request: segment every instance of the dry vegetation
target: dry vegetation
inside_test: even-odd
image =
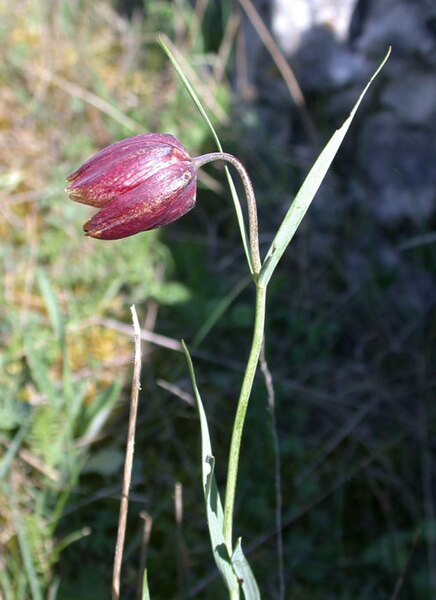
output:
[[[225,318],[196,353],[201,362],[199,378],[213,427],[218,456],[226,456],[234,390],[239,386],[243,353],[250,335],[251,306],[242,290],[236,228],[229,224],[229,205],[223,202],[200,207],[189,223],[164,240],[155,231],[114,246],[82,238],[81,225],[89,216],[89,208],[69,202],[63,193],[65,177],[96,149],[119,138],[147,130],[175,133],[193,153],[209,143],[207,130],[155,43],[155,31],[165,30],[191,64],[203,100],[215,122],[232,133],[225,68],[231,44],[225,36],[217,54],[207,54],[198,17],[187,2],[149,2],[147,19],[124,20],[107,1],[0,0],[0,237],[0,347],[0,596],[8,600],[51,598],[73,599],[89,597],[107,598],[116,527],[125,416],[114,411],[128,377],[132,354],[128,306],[133,302],[151,335],[158,318],[159,333],[192,339],[208,318],[226,306]],[[405,597],[431,599],[430,579],[435,577],[434,456],[434,375],[428,371],[435,341],[425,316],[401,304],[401,292],[392,273],[383,272],[369,259],[358,286],[350,284],[343,257],[353,256],[362,216],[342,213],[332,229],[320,227],[302,234],[273,286],[268,326],[269,358],[276,386],[283,475],[285,563],[291,599],[377,600],[394,596],[399,581]],[[144,386],[148,408],[141,413],[124,589],[135,590],[142,537],[138,513],[146,508],[156,521],[148,558],[153,599],[209,593],[208,598],[222,597],[210,561],[198,470],[198,424],[192,407],[181,401],[191,389],[183,360],[167,350],[151,358],[146,348]],[[274,597],[277,588],[272,466],[274,461],[263,384],[259,381],[247,429],[248,460],[242,464],[238,528],[244,536],[265,597]],[[251,155],[254,174],[265,174],[268,194],[261,212],[273,230],[275,214],[282,214],[282,206],[267,204],[271,197],[289,196],[288,179],[281,180],[272,166]],[[174,523],[172,494],[177,481],[183,481],[185,516],[183,527]],[[158,377],[177,385],[178,400],[155,386]],[[281,167],[288,173],[294,166],[291,158],[281,157]],[[213,178],[205,180],[216,191],[221,189]],[[431,259],[417,256],[427,270]],[[239,294],[237,307],[226,300]]]
[[[178,23],[179,36],[189,41],[189,23],[193,23],[191,9],[181,5],[174,16],[166,3],[156,3],[147,21],[129,22],[119,16],[109,2],[69,2],[24,0],[13,4],[4,0],[0,5],[2,71],[0,77],[0,174],[2,294],[1,302],[0,423],[1,434],[0,545],[2,598],[40,598],[58,586],[52,572],[61,548],[71,540],[53,537],[64,505],[76,482],[92,441],[97,439],[120,393],[132,356],[130,329],[120,322],[128,318],[128,304],[137,300],[147,315],[147,301],[171,303],[185,299],[185,287],[167,282],[172,266],[170,255],[153,232],[144,240],[128,240],[121,249],[90,243],[81,236],[81,225],[90,213],[86,207],[73,205],[63,193],[66,175],[95,150],[119,138],[143,131],[164,130],[185,135],[186,143],[201,144],[202,128],[188,128],[194,110],[183,96],[156,43],[155,34],[164,25],[169,34]],[[112,317],[110,327],[102,318]]]

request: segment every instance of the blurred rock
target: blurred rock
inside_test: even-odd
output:
[[[373,215],[386,227],[391,230],[403,224],[406,219],[417,224],[425,220],[429,221],[435,212],[436,174],[434,159],[436,155],[436,136],[429,136],[426,127],[418,128],[408,125],[395,114],[386,112],[379,112],[365,119],[362,125],[359,140],[359,168],[360,174],[358,178],[359,196],[362,202],[370,203]]]
[[[306,34],[313,29],[328,29],[336,40],[344,42],[347,38],[351,20],[357,0],[343,0],[339,2],[332,0],[317,0],[313,1],[301,0],[275,0],[271,1],[272,13],[271,25],[272,31],[285,55],[290,56],[296,53],[301,46],[302,41]]]
[[[356,14],[364,15],[358,27],[359,33],[356,42],[356,49],[365,55],[377,58],[385,52],[386,45],[392,45],[395,55],[405,57],[415,56],[421,59],[428,59],[430,63],[434,65],[436,46],[435,33],[428,24],[436,17],[436,10],[433,2],[426,0],[416,0],[412,3],[408,0],[384,0],[380,2],[372,0],[359,0],[359,5],[365,5],[366,10]]]
[[[301,41],[300,48],[292,60],[292,64],[301,87],[306,94],[316,92],[324,94],[340,89],[356,81],[361,80],[363,75],[368,72],[368,64],[364,57],[354,52],[346,45],[338,42],[331,29],[324,26],[319,26],[306,32]]]
[[[436,215],[436,78],[434,74],[436,63],[436,3],[428,0],[385,0],[381,2],[374,0],[295,0],[291,2],[284,0],[257,0],[257,5],[296,75],[316,127],[324,140],[345,119],[363,87],[391,44],[392,55],[361,109],[346,142],[346,149],[335,163],[334,170],[341,172],[341,193],[346,195],[346,201],[365,202],[379,223],[391,231],[407,222],[415,224],[429,223]],[[280,74],[273,66],[272,59],[259,41],[257,34],[252,28],[250,33],[257,38],[256,61],[251,61],[251,80],[255,90],[251,111],[252,121],[262,123],[257,131],[270,132],[270,142],[289,150],[306,142],[310,146],[306,133],[301,126],[301,115],[295,107]],[[250,131],[250,146],[256,145],[255,130]],[[264,144],[264,132],[257,143]]]
[[[389,356],[394,350],[405,356],[420,351],[414,345],[412,332],[431,330],[427,324],[436,293],[434,270],[434,238],[429,237],[436,223],[436,5],[435,0],[362,0],[343,2],[324,0],[254,0],[294,73],[301,88],[309,115],[319,136],[319,144],[310,137],[301,110],[295,104],[281,74],[253,28],[244,26],[245,33],[255,37],[248,41],[247,61],[250,65],[251,96],[240,99],[240,123],[248,113],[251,121],[244,136],[251,155],[258,161],[252,171],[257,189],[265,189],[260,206],[260,215],[264,230],[275,231],[287,210],[291,195],[295,193],[319,152],[335,129],[343,123],[367,82],[391,45],[393,53],[365,99],[291,249],[284,258],[282,269],[310,281],[310,295],[327,302],[330,294],[340,294],[351,325],[338,345],[344,353],[370,363],[377,356]],[[262,173],[270,173],[271,186],[263,184]],[[386,350],[386,335],[390,337],[390,349]],[[308,302],[303,288],[301,302]],[[410,240],[418,240],[417,244],[409,245]]]
[[[387,84],[381,96],[381,102],[383,106],[393,111],[400,120],[408,124],[417,125],[429,122],[436,123],[436,79],[434,73],[427,72],[423,70],[409,73],[405,73],[403,77],[393,80]]]

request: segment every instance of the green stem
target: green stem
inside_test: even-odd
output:
[[[256,294],[255,319],[252,343],[251,349],[242,385],[235,418],[230,448],[224,511],[224,539],[230,555],[232,555],[233,549],[232,537],[234,508],[240,450],[243,428],[250,395],[258,363],[262,345],[264,331],[266,298],[266,287],[260,286],[256,283]]]
[[[229,600],[240,600],[240,590],[239,585],[237,588],[229,590]]]

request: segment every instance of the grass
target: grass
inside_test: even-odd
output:
[[[130,240],[120,248],[87,243],[80,234],[80,225],[86,218],[85,209],[67,201],[63,194],[65,176],[95,148],[136,131],[167,128],[180,136],[190,120],[181,117],[181,108],[186,116],[193,113],[173,85],[168,86],[169,72],[152,36],[166,6],[158,3],[148,31],[142,28],[134,34],[106,2],[50,5],[28,1],[12,8],[3,2],[1,12],[3,27],[0,39],[5,63],[1,78],[3,143],[0,150],[6,169],[0,180],[3,217],[1,258],[4,269],[2,292],[2,367],[1,442],[5,452],[2,461],[2,586],[11,597],[42,597],[57,580],[52,569],[71,537],[81,537],[66,527],[65,537],[56,538],[58,523],[88,459],[92,445],[103,436],[103,428],[119,401],[133,353],[127,333],[103,325],[103,317],[123,322],[126,306],[134,300],[141,306],[143,317],[157,303],[165,305],[186,301],[190,291],[182,284],[171,280],[172,258],[157,234],[150,234],[146,240]],[[183,137],[192,144],[201,139],[201,129],[195,125]],[[143,78],[142,65],[147,60],[152,78]]]
[[[193,215],[166,231],[137,236],[116,246],[82,239],[81,228],[90,211],[67,200],[63,193],[65,176],[97,148],[136,131],[164,131],[176,134],[193,153],[214,148],[209,133],[155,42],[155,32],[163,29],[182,51],[204,85],[199,87],[226,149],[248,157],[256,187],[263,190],[260,214],[264,240],[275,228],[275,217],[303,175],[289,157],[271,147],[269,160],[260,162],[254,149],[238,149],[240,128],[230,121],[230,86],[226,78],[214,82],[221,41],[211,29],[202,30],[187,3],[177,2],[175,12],[164,2],[151,2],[147,19],[126,24],[107,2],[13,2],[0,1],[0,47],[4,59],[0,76],[0,165],[1,239],[0,416],[0,594],[7,599],[108,597],[116,531],[133,344],[128,306],[134,301],[145,328],[175,339],[193,339],[213,311],[225,306],[224,314],[204,336],[194,358],[217,456],[224,457],[250,331],[251,295],[240,283],[244,260],[223,179],[215,170]],[[267,327],[267,354],[276,390],[278,429],[283,470],[283,533],[288,596],[293,599],[394,599],[394,589],[404,574],[400,597],[433,597],[435,530],[433,488],[434,477],[434,377],[428,367],[434,354],[434,332],[429,325],[429,304],[412,282],[429,276],[436,262],[428,245],[402,251],[396,267],[381,266],[377,245],[382,236],[364,206],[336,205],[337,215],[325,226],[326,203],[320,198],[272,284]],[[209,552],[198,466],[199,430],[194,408],[155,383],[160,379],[189,394],[189,378],[182,355],[145,343],[141,402],[123,585],[126,596],[135,593],[143,533],[140,511],[148,511],[153,523],[147,563],[152,598],[196,597],[220,598],[221,588]],[[272,465],[274,460],[264,386],[259,378],[245,431],[238,501],[238,527],[265,598],[276,597],[277,584]],[[183,518],[177,525],[173,498],[179,481],[183,503]],[[404,228],[394,242],[399,245],[422,232]],[[225,299],[240,285],[236,300],[226,306]],[[353,259],[364,261],[356,279]],[[222,12],[224,32],[228,13]]]

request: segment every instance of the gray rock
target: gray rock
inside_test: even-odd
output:
[[[351,168],[341,168],[341,190],[335,193],[336,203],[339,195],[346,193],[369,208],[377,222],[391,231],[406,221],[415,225],[429,223],[436,213],[436,81],[434,70],[436,63],[436,3],[432,0],[350,0],[342,2],[326,0],[270,0],[256,0],[265,21],[269,22],[279,44],[288,57],[308,104],[308,109],[322,137],[341,124],[389,46],[393,45],[392,56],[365,100],[346,142],[346,152],[342,156]],[[256,115],[259,126],[250,132],[250,146],[256,147],[256,130],[262,146],[265,136],[283,150],[308,143],[304,133],[296,124],[301,117],[297,112],[288,91],[267,52],[259,45],[253,45],[252,80],[257,92],[250,113]],[[318,205],[325,204],[324,220],[330,224],[331,203],[318,198]],[[331,186],[325,185],[323,198],[327,198]],[[339,155],[335,168],[341,163]]]
[[[413,124],[417,125],[428,122],[436,123],[436,78],[434,73],[420,71],[406,73],[403,76],[388,83],[381,96],[381,102],[384,107],[392,110],[398,118],[409,124]]]
[[[271,0],[271,30],[284,54],[288,57],[295,55],[299,50],[307,33],[313,29],[326,29],[330,31],[333,38],[340,43],[345,41],[348,37],[348,33],[352,16],[357,0],[343,0],[339,2],[335,0]]]
[[[295,70],[299,83],[305,92],[321,92],[325,94],[342,88],[362,78],[363,74],[368,71],[368,66],[365,58],[356,53],[346,45],[338,42],[331,30],[325,27],[316,27],[305,33],[298,50],[292,58],[292,64]]]
[[[361,175],[359,185],[363,187],[358,196],[366,195],[366,201],[362,196],[362,201],[371,202],[370,206],[376,218],[391,230],[406,220],[419,224],[433,217],[436,211],[436,172],[434,160],[436,155],[436,135],[428,136],[428,129],[407,126],[394,114],[385,112],[376,114],[366,119],[360,135],[358,169]]]
[[[405,0],[383,0],[383,2],[377,1],[371,1],[361,28],[361,33],[356,44],[356,48],[365,55],[377,57],[384,52],[387,46],[391,45],[395,55],[403,57],[415,54],[425,57],[434,51],[435,47],[434,34],[425,26],[431,15],[430,3],[425,0],[419,0],[412,2]]]

